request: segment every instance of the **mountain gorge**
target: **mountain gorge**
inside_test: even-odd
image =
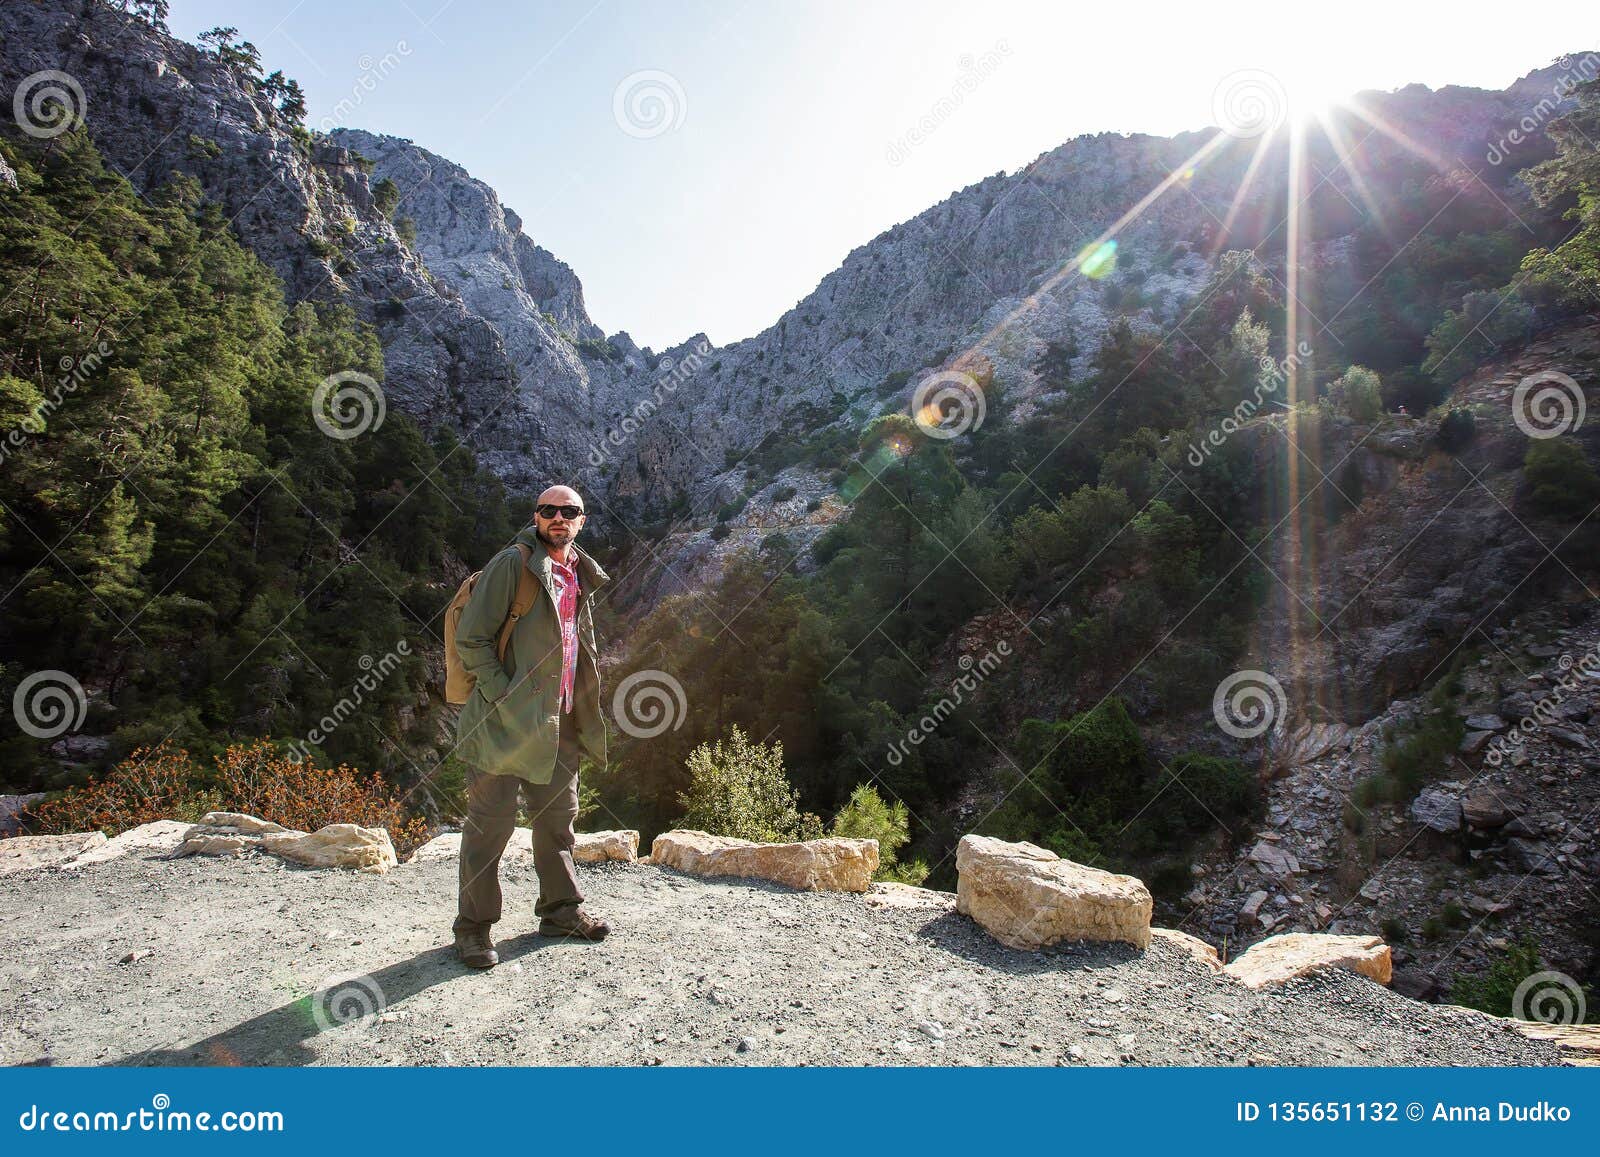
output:
[[[303,560],[270,615],[218,584],[189,592],[182,553],[149,586],[211,604],[206,630],[290,635],[295,677],[246,665],[250,713],[220,692],[236,654],[185,672],[192,698],[218,697],[178,731],[301,732],[351,679],[309,641],[352,656],[410,637],[416,650],[353,759],[381,750],[387,773],[418,779],[449,756],[435,621],[456,584],[545,485],[570,481],[590,502],[593,549],[617,578],[600,623],[611,680],[663,675],[679,697],[670,731],[623,727],[612,769],[594,773],[599,805],[646,831],[672,816],[690,750],[738,724],[758,739],[779,738],[804,807],[831,814],[864,781],[910,806],[912,848],[937,880],[956,836],[972,825],[1146,873],[1175,918],[1219,942],[1291,927],[1373,931],[1387,919],[1420,924],[1442,885],[1367,886],[1404,854],[1441,862],[1535,896],[1506,934],[1557,921],[1548,949],[1574,975],[1592,975],[1598,781],[1591,739],[1533,747],[1542,791],[1499,784],[1525,822],[1439,829],[1412,814],[1424,788],[1462,801],[1496,773],[1461,732],[1533,688],[1529,645],[1582,655],[1593,631],[1596,426],[1580,417],[1600,366],[1593,268],[1595,164],[1568,126],[1600,58],[1575,53],[1497,91],[1452,87],[1363,93],[1302,128],[1082,137],[965,188],[859,247],[791,309],[755,337],[719,347],[699,333],[659,353],[593,323],[580,280],[483,181],[417,143],[347,127],[314,134],[234,46],[197,47],[100,0],[23,0],[0,11],[0,105],[29,77],[58,70],[82,86],[82,131],[109,169],[155,205],[180,177],[279,284],[284,307],[348,319],[351,337],[308,342],[289,401],[325,375],[362,370],[444,464],[469,462],[433,516],[452,533],[383,547],[395,569],[363,561],[363,544],[433,478],[398,448],[347,467],[377,514],[325,544],[334,586]],[[164,730],[129,729],[117,686],[142,653],[47,651],[20,630],[6,646],[8,689],[39,659],[81,672],[99,732],[10,747],[24,791],[78,782]],[[1526,431],[1519,383],[1555,371],[1578,418],[1552,440]],[[1275,727],[1228,729],[1213,701],[1234,674],[1258,674]],[[61,143],[5,127],[0,212],[25,171],[50,172]],[[296,616],[342,614],[336,590],[385,606],[384,626],[342,641]],[[7,586],[51,565],[27,534],[8,531]],[[86,331],[64,326],[52,341],[14,339],[39,363],[83,355]],[[1410,929],[1418,969],[1457,971],[1462,947]],[[249,504],[219,483],[214,531],[235,533]],[[271,437],[291,428],[256,400],[250,421]],[[16,290],[36,263],[20,243],[7,254]],[[1493,952],[1467,948],[1471,968],[1489,968]]]

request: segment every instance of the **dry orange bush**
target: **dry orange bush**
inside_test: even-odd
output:
[[[214,793],[197,792],[194,785],[195,769],[187,751],[164,742],[153,748],[141,746],[94,783],[67,792],[32,809],[37,821],[34,827],[38,832],[58,834],[99,830],[113,836],[138,825],[162,819],[198,820],[206,811],[221,806]]]
[[[318,768],[311,760],[288,757],[275,750],[270,741],[262,740],[251,744],[231,745],[223,756],[216,757],[221,793],[229,808],[304,831],[313,831],[328,824],[346,822],[387,829],[401,858],[427,838],[428,822],[421,817],[408,815],[402,802],[393,797],[377,771],[365,775],[344,763],[335,768]]]
[[[33,828],[42,834],[102,830],[111,835],[157,819],[199,820],[207,811],[226,810],[247,813],[297,830],[314,831],[327,824],[346,822],[387,829],[401,858],[429,837],[429,825],[425,818],[410,814],[375,771],[365,775],[347,765],[321,769],[312,762],[279,753],[268,739],[229,746],[224,755],[215,758],[218,774],[215,786],[197,787],[198,771],[187,751],[164,742],[154,748],[139,748],[94,784],[74,789],[34,809],[39,821]]]

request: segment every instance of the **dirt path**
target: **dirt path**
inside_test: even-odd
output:
[[[131,857],[70,872],[37,869],[0,878],[0,1059],[9,1064],[1119,1064],[1242,1064],[1268,1057],[1285,1064],[1554,1064],[1559,1052],[1478,1013],[1413,1002],[1349,973],[1326,973],[1266,994],[1247,990],[1158,940],[1144,955],[1120,946],[1059,947],[1039,954],[1005,949],[965,917],[932,909],[869,909],[861,896],[800,893],[756,883],[703,881],[645,865],[580,868],[591,907],[613,923],[613,935],[601,944],[555,943],[532,935],[535,880],[528,860],[504,866],[507,917],[497,928],[502,964],[484,973],[461,969],[449,948],[456,866],[453,860],[403,865],[384,876],[290,868],[271,858],[162,860]]]

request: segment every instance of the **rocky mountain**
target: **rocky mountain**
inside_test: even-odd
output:
[[[144,189],[186,172],[225,208],[241,238],[281,275],[292,297],[344,301],[377,327],[386,357],[385,395],[426,425],[452,425],[512,487],[536,488],[555,478],[575,479],[594,496],[601,526],[619,530],[671,512],[669,530],[619,595],[647,605],[706,576],[706,562],[776,526],[787,526],[801,547],[830,520],[776,507],[770,491],[792,484],[821,497],[825,472],[800,470],[754,496],[735,538],[717,547],[707,537],[715,508],[745,493],[752,453],[786,440],[817,440],[907,401],[924,373],[956,362],[977,367],[1025,416],[1043,393],[1035,364],[1052,342],[1071,349],[1074,375],[1089,363],[1110,317],[1129,314],[1147,326],[1172,327],[1225,248],[1250,247],[1281,230],[1286,144],[1281,133],[1257,159],[1258,140],[1197,131],[1170,139],[1112,134],[1078,137],[1011,173],[994,173],[857,248],[807,296],[756,337],[717,348],[699,334],[658,355],[619,333],[607,338],[587,315],[576,274],[524,233],[521,219],[460,167],[408,141],[347,129],[311,140],[233,65],[95,0],[19,0],[0,12],[0,93],[9,103],[19,80],[51,68],[74,76],[86,95],[83,117],[101,152]],[[1336,226],[1365,192],[1336,159],[1343,148],[1400,184],[1466,158],[1489,197],[1525,199],[1508,172],[1470,163],[1552,89],[1563,71],[1552,65],[1499,92],[1451,87],[1362,94],[1364,114],[1309,136],[1305,159],[1322,177],[1307,199],[1321,225],[1305,259],[1335,295],[1350,241]],[[1084,247],[1115,232],[1115,259],[1083,274]],[[399,189],[398,207],[379,209],[373,189],[387,179]],[[1282,244],[1262,257],[1283,278]],[[1131,311],[1120,302],[1134,286],[1143,304]],[[1427,160],[1401,141],[1426,142]]]
[[[1571,61],[1533,72],[1504,91],[1416,86],[1362,96],[1293,143],[1289,134],[1087,135],[969,186],[855,249],[810,293],[755,337],[716,348],[700,333],[659,354],[590,320],[578,274],[525,233],[523,219],[460,166],[410,141],[351,129],[313,137],[220,53],[183,43],[98,0],[13,0],[0,9],[0,108],[35,74],[59,69],[83,89],[82,118],[102,153],[144,191],[189,174],[296,298],[345,303],[374,327],[383,345],[387,399],[427,427],[453,427],[521,495],[558,479],[580,485],[621,556],[611,611],[636,615],[675,591],[707,589],[731,553],[781,532],[802,571],[808,544],[848,514],[827,457],[878,414],[905,409],[932,372],[967,373],[1017,421],[1075,398],[1113,321],[1179,338],[1228,250],[1254,249],[1254,266],[1285,295],[1297,286],[1313,345],[1331,354],[1364,319],[1351,305],[1375,276],[1359,242],[1368,207],[1417,189],[1442,190],[1441,202],[1522,222],[1531,202],[1515,170],[1549,151],[1541,137],[1507,164],[1501,145],[1518,125],[1554,114]],[[1510,394],[1526,375],[1555,368],[1592,390],[1600,360],[1600,330],[1576,324],[1513,356],[1489,359],[1456,387],[1449,401],[1478,413],[1476,436],[1460,454],[1440,454],[1435,428],[1418,415],[1324,419],[1313,436],[1290,435],[1291,417],[1267,411],[1239,432],[1269,478],[1300,477],[1299,487],[1261,494],[1267,588],[1242,665],[1270,673],[1284,689],[1287,735],[1270,749],[1268,817],[1260,834],[1206,859],[1190,897],[1194,930],[1233,942],[1280,930],[1363,930],[1393,919],[1417,972],[1429,971],[1454,937],[1427,934],[1472,913],[1509,934],[1557,921],[1550,952],[1577,973],[1586,948],[1571,931],[1597,874],[1590,714],[1547,725],[1507,768],[1485,764],[1485,747],[1554,676],[1550,662],[1594,646],[1594,622],[1565,606],[1576,579],[1555,554],[1560,534],[1520,504],[1526,439],[1512,426]],[[1379,773],[1390,741],[1433,712],[1459,709],[1476,736],[1446,781],[1350,814],[1341,801]],[[1444,709],[1421,698],[1466,638],[1475,650],[1458,703]],[[1040,671],[1036,701],[1018,702],[1018,714],[1052,715],[1062,698],[1055,672]],[[949,662],[984,645],[995,624],[980,617],[947,646]],[[1302,174],[1293,191],[1304,232],[1293,259],[1285,243],[1292,158]],[[1595,457],[1600,422],[1576,432]],[[1347,864],[1368,869],[1353,887]]]
[[[96,0],[23,0],[0,11],[0,68],[8,107],[25,78],[50,70],[67,73],[83,91],[82,119],[108,162],[141,189],[153,189],[178,172],[196,178],[206,196],[221,205],[241,239],[281,276],[290,298],[343,302],[378,329],[386,358],[385,397],[429,427],[445,423],[460,431],[513,488],[539,488],[569,470],[590,448],[587,428],[548,419],[555,402],[598,415],[620,381],[641,383],[649,355],[619,336],[620,359],[583,357],[574,344],[602,336],[584,312],[581,286],[567,267],[528,239],[494,194],[450,164],[395,140],[381,148],[365,133],[312,138],[276,108],[261,87],[216,53],[182,42]],[[356,141],[381,153],[408,201],[399,214],[380,211],[374,200],[376,161],[353,148]],[[398,234],[395,219],[409,215],[419,223],[415,245]]]

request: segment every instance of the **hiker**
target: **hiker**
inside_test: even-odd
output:
[[[515,825],[520,792],[532,817],[532,846],[540,893],[534,910],[540,935],[601,940],[610,929],[604,921],[584,911],[572,857],[580,754],[605,766],[606,746],[591,609],[594,593],[610,578],[593,558],[574,544],[586,517],[581,496],[568,486],[552,486],[539,495],[533,521],[463,586],[446,617],[447,654],[452,644],[460,667],[447,673],[447,699],[462,704],[457,723],[457,752],[468,766],[467,805],[460,850],[458,915],[453,926],[457,956],[468,967],[487,968],[499,963],[491,932],[503,909],[498,865]]]

